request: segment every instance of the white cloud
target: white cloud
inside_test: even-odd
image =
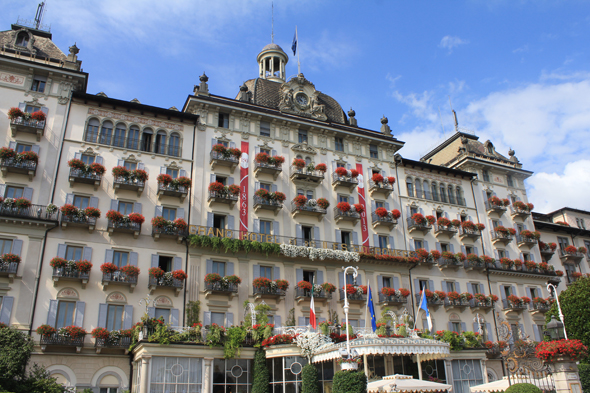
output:
[[[447,35],[442,38],[440,44],[439,42],[439,47],[445,49],[447,49],[449,54],[452,53],[453,48],[454,48],[460,45],[468,44],[470,42],[466,40],[464,40],[456,36],[451,36]]]

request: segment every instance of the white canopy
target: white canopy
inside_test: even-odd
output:
[[[491,382],[470,387],[470,393],[483,392],[502,392],[506,390],[511,384],[522,383],[530,383],[539,387],[543,389],[542,387],[548,387],[553,386],[553,382],[550,377],[546,377],[539,379],[521,378],[515,377],[511,377],[509,384],[508,377],[503,377],[503,379]]]
[[[395,385],[395,392],[404,393],[426,392],[447,391],[452,391],[452,385],[420,380],[416,380],[411,376],[395,374],[396,375],[387,376],[382,380],[371,382],[368,384],[367,391],[369,393],[375,393],[390,392],[392,388],[392,385]]]

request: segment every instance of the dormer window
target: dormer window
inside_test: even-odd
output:
[[[15,44],[18,46],[25,47],[27,47],[29,42],[29,34],[23,31],[18,34]]]

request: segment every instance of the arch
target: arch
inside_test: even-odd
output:
[[[158,296],[154,301],[154,307],[167,308],[171,308],[173,307],[173,303],[171,299],[169,297],[165,296]]]
[[[109,120],[107,120],[102,123],[100,135],[99,139],[99,143],[104,144],[110,145],[111,144],[113,129],[113,122]]]
[[[68,288],[64,288],[59,291],[56,297],[58,299],[79,299],[79,293],[74,288],[66,287]]]
[[[412,178],[411,177],[407,177],[406,180],[407,190],[408,196],[413,197],[414,195],[414,191]]]
[[[104,377],[111,376],[115,377],[119,382],[119,386],[122,390],[129,389],[127,385],[129,378],[119,367],[111,366],[105,366],[96,371],[93,376],[91,380],[91,387],[100,387],[101,382]]]
[[[127,140],[127,148],[130,149],[137,150],[139,149],[140,127],[134,124],[129,127],[129,128]]]
[[[306,156],[305,159],[306,165],[310,165],[312,163],[312,159],[308,156]]]
[[[125,295],[120,292],[116,291],[109,294],[106,298],[106,302],[109,303],[126,304],[127,302]]]
[[[99,128],[100,126],[100,121],[96,118],[90,118],[87,123],[85,139],[86,142],[91,142],[96,143],[97,141]]]
[[[168,155],[176,157],[180,157],[180,143],[181,139],[179,134],[175,132],[174,132],[170,134],[170,136],[168,146]]]
[[[50,376],[54,374],[60,374],[64,376],[68,382],[70,387],[71,386],[76,386],[77,384],[77,379],[75,374],[71,368],[65,365],[52,365],[46,368]]]
[[[423,198],[422,182],[421,179],[417,178],[415,180],[415,187],[416,197],[419,198]]]
[[[495,371],[489,367],[486,367],[487,371],[488,382],[493,382],[499,380]]]
[[[166,154],[166,150],[167,144],[166,146],[167,135],[166,131],[162,130],[158,130],[156,134],[155,139],[154,152],[160,154]]]
[[[126,124],[122,122],[118,122],[115,127],[114,133],[112,141],[112,145],[118,147],[124,147],[125,145],[126,130],[127,128]]]
[[[147,127],[142,130],[139,149],[142,151],[147,152],[151,152],[152,148],[154,133],[152,129],[148,127]]]
[[[29,42],[31,38],[30,33],[24,30],[22,30],[17,33],[15,41],[15,45],[18,46],[24,47],[28,47]]]

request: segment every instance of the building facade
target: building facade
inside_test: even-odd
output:
[[[194,321],[194,304],[201,305],[197,317],[205,327],[215,324],[228,327],[246,322],[244,304],[268,304],[268,317],[278,334],[291,326],[308,326],[311,294],[302,282],[333,285],[337,291],[316,291],[315,311],[319,321],[343,321],[344,291],[351,285],[349,321],[355,331],[362,331],[366,323],[366,294],[358,286],[371,286],[377,314],[390,310],[400,316],[405,308],[420,329],[427,326],[422,312],[415,313],[423,290],[427,296],[435,330],[482,332],[485,341],[498,342],[498,324],[509,323],[514,336],[542,340],[548,281],[560,290],[588,270],[589,233],[585,228],[589,213],[568,208],[549,214],[532,213],[523,181],[531,175],[510,151],[508,158],[497,152],[490,140],[482,144],[475,135],[458,132],[418,161],[402,157],[403,142],[395,139],[385,117],[377,130],[358,126],[354,111],[344,112],[336,100],[320,91],[301,74],[286,81],[284,70],[289,58],[277,44],[267,45],[258,55],[259,77],[244,82],[234,99],[211,94],[205,73],[181,110],[160,108],[86,92],[88,75],[82,71],[75,44],[67,56],[54,45],[49,32],[17,24],[0,34],[0,112],[0,130],[5,148],[1,162],[0,242],[3,256],[0,272],[0,322],[32,334],[38,344],[32,360],[44,365],[64,385],[107,393],[124,391],[250,391],[253,349],[245,347],[237,359],[224,359],[223,350],[201,345],[157,345],[144,340],[129,353],[130,339],[123,337],[113,345],[88,334],[80,339],[36,334],[37,327],[127,330],[147,316],[180,328]],[[448,381],[458,389],[503,376],[502,364],[482,351],[453,352],[449,358],[423,364],[426,375]],[[289,380],[284,371],[301,360],[294,351],[270,359],[274,391],[300,391],[297,373]],[[374,356],[369,359],[372,376],[417,371],[409,356]],[[324,362],[321,366],[323,390],[329,393],[336,362]],[[205,278],[213,274],[241,279],[224,285]],[[342,265],[359,267],[356,278],[344,274]],[[237,241],[247,241],[253,249],[246,253]],[[468,364],[470,372],[458,375],[455,370]]]

